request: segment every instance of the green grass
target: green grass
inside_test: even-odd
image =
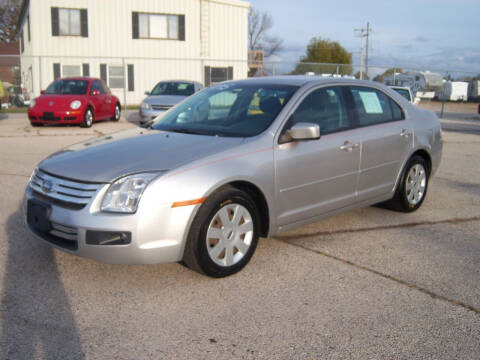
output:
[[[1,108],[0,113],[27,113],[28,111],[28,107],[23,107],[25,108],[18,108],[2,109]]]

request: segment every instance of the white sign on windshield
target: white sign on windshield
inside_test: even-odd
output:
[[[363,103],[365,111],[368,114],[379,114],[383,113],[383,111],[380,102],[376,93],[374,92],[365,92],[359,91],[359,95]]]

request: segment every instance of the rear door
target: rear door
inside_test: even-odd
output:
[[[351,86],[350,89],[354,105],[355,125],[361,131],[362,141],[359,178],[357,188],[359,201],[372,199],[392,192],[398,172],[409,153],[412,146],[413,136],[411,122],[405,118],[404,111],[395,101],[382,91],[377,89],[363,86]]]
[[[278,225],[283,226],[305,220],[346,206],[355,202],[356,198],[355,192],[360,156],[360,138],[357,131],[352,129],[351,116],[347,109],[344,88],[339,86],[331,86],[316,89],[307,94],[294,111],[284,128],[275,149],[276,181],[278,216],[277,221]],[[320,125],[321,139],[302,141],[289,141],[286,131],[295,124],[301,122],[314,123]]]

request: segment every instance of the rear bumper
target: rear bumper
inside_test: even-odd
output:
[[[80,110],[59,110],[50,111],[32,110],[28,110],[28,118],[31,123],[46,124],[78,124],[83,121],[84,109]]]

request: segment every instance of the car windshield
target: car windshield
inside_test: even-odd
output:
[[[88,81],[82,80],[68,80],[64,79],[55,81],[49,85],[45,91],[45,94],[70,95],[83,95],[87,93]]]
[[[410,94],[409,90],[405,89],[397,88],[392,89],[394,90],[405,98],[409,101],[411,101]]]
[[[192,95],[195,91],[193,83],[189,82],[159,82],[154,88],[151,93],[151,95],[169,95],[184,96],[188,96]]]
[[[218,84],[201,92],[172,109],[152,125],[154,129],[167,131],[206,135],[237,137],[248,137],[257,135],[267,129],[298,88],[299,86],[243,83]]]

